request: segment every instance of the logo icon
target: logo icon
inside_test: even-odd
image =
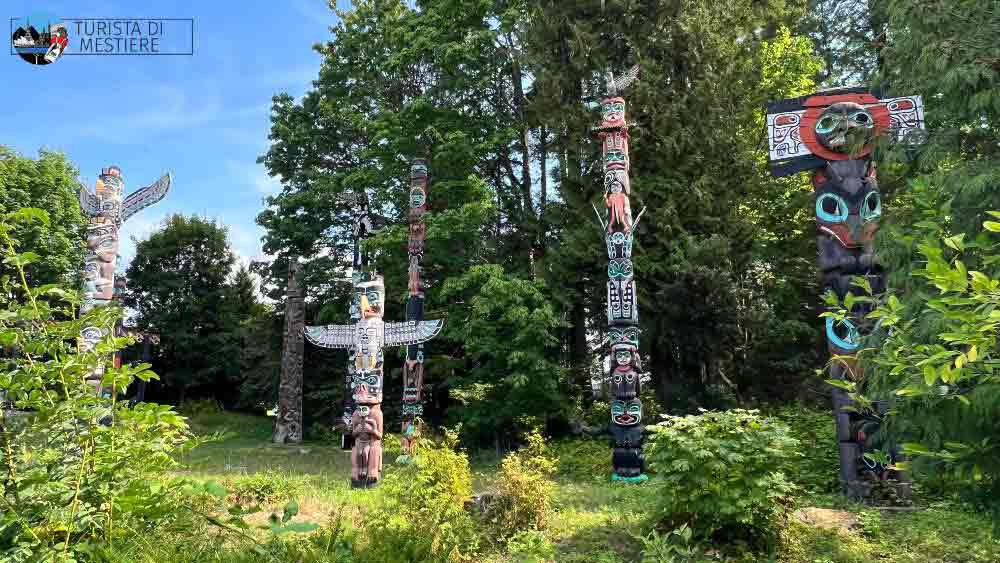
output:
[[[48,65],[58,60],[65,52],[69,43],[68,29],[60,19],[47,13],[37,13],[26,17],[16,18],[11,22],[14,29],[11,39],[12,49],[26,62],[37,65]]]

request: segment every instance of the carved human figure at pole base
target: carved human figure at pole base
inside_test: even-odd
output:
[[[823,292],[832,291],[842,303],[848,292],[861,293],[853,286],[855,278],[863,278],[877,296],[885,291],[885,273],[874,249],[874,242],[882,212],[875,163],[870,159],[877,139],[884,138],[892,142],[915,144],[923,139],[923,107],[919,96],[881,99],[862,88],[841,88],[768,104],[767,120],[771,169],[777,177],[810,170],[814,189],[818,260]],[[868,496],[871,488],[869,480],[893,476],[899,495],[909,495],[909,485],[901,472],[866,472],[863,453],[870,446],[868,433],[851,430],[862,420],[877,420],[878,413],[861,413],[845,410],[852,402],[845,391],[835,387],[832,392],[840,454],[841,480],[848,495],[857,498]],[[869,331],[870,322],[866,317],[874,305],[866,300],[857,300],[845,319],[826,318],[824,328],[831,357],[830,370],[832,378],[857,381],[864,377],[864,366],[857,356],[863,338]]]
[[[110,304],[115,297],[116,277],[119,247],[119,230],[126,221],[140,211],[162,200],[168,192],[172,182],[170,174],[165,175],[151,185],[142,188],[123,198],[125,187],[120,168],[114,165],[103,169],[95,184],[95,190],[92,194],[87,187],[80,185],[78,191],[81,210],[90,218],[86,236],[87,250],[84,267],[83,302],[80,308],[81,316],[95,308]],[[91,350],[113,327],[88,326],[81,331],[80,350]],[[102,392],[100,382],[104,367],[100,367],[87,378],[98,394]]]
[[[351,376],[351,396],[354,406],[348,426],[355,441],[352,450],[352,486],[360,489],[375,486],[381,477],[382,433],[383,364],[385,348],[423,343],[437,335],[444,323],[440,320],[390,323],[383,322],[384,284],[382,277],[366,272],[354,272],[354,293],[359,309],[359,317],[353,325],[305,326],[305,338],[319,347],[349,350],[349,372]],[[365,467],[358,465],[365,459]]]

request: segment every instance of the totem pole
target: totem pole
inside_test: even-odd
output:
[[[842,303],[857,276],[866,279],[876,295],[885,291],[885,273],[872,247],[882,210],[876,177],[876,167],[870,156],[879,135],[887,135],[890,141],[912,145],[921,142],[924,132],[923,108],[920,96],[880,99],[863,88],[842,88],[767,104],[770,168],[775,177],[811,170],[814,189],[819,265],[823,292],[833,291]],[[903,474],[890,470],[864,456],[878,413],[859,413],[843,409],[852,402],[844,390],[833,388],[833,405],[839,444],[841,482],[849,497],[860,498],[869,496],[872,480],[893,480],[901,496],[910,493]],[[865,318],[873,306],[869,303],[856,303],[850,311],[850,318],[839,321],[831,317],[825,318],[825,332],[832,360],[830,368],[833,379],[861,381],[863,368],[856,357],[863,335],[870,331],[870,322]],[[876,405],[876,411],[884,411],[886,405]]]
[[[302,438],[303,359],[304,347],[303,339],[304,315],[304,291],[301,285],[301,275],[302,267],[297,256],[290,256],[289,261],[289,272],[286,292],[285,329],[279,388],[278,406],[272,438],[273,443],[279,444],[288,443],[300,443]]]
[[[608,341],[610,345],[610,377],[613,399],[611,403],[611,418],[608,429],[611,435],[613,451],[612,462],[614,470],[612,477],[614,481],[637,482],[645,480],[645,461],[643,453],[642,405],[639,396],[641,382],[637,299],[631,258],[634,231],[642,212],[633,219],[630,203],[629,156],[629,135],[625,112],[625,100],[617,94],[638,78],[638,66],[634,66],[626,75],[616,80],[609,71],[607,78],[608,94],[601,104],[602,124],[592,130],[602,139],[604,202],[608,212],[606,221],[597,213],[605,239],[609,262],[607,292]]]
[[[124,185],[120,170],[116,165],[103,169],[96,182],[95,191],[93,195],[84,185],[79,188],[80,205],[84,213],[90,217],[87,235],[87,251],[84,272],[84,299],[81,308],[81,316],[96,307],[108,305],[114,297],[116,285],[115,276],[119,245],[119,230],[124,222],[141,210],[158,202],[165,197],[171,186],[171,176],[167,173],[153,184],[135,191],[123,200]],[[84,351],[92,349],[108,329],[89,325],[82,330],[80,348]],[[100,393],[100,381],[103,375],[103,366],[99,368],[88,377],[88,382]]]
[[[428,171],[425,160],[415,159],[411,164],[409,200],[408,281],[408,300],[406,310],[406,318],[408,322],[418,323],[423,320],[424,300],[423,286],[421,276],[423,249],[426,228],[422,218],[427,209]],[[401,438],[402,455],[397,460],[403,463],[408,462],[417,438],[416,419],[423,414],[423,405],[421,401],[424,356],[422,343],[408,345],[403,371],[403,396]]]
[[[362,204],[355,216],[353,286],[354,290],[349,313],[354,324],[346,325],[306,326],[305,338],[315,345],[326,348],[348,350],[349,358],[347,376],[350,392],[345,403],[345,422],[353,438],[351,482],[353,488],[368,488],[377,485],[382,469],[383,416],[381,410],[383,383],[384,347],[420,345],[436,336],[444,325],[442,320],[409,320],[398,323],[383,322],[385,291],[383,278],[368,269],[364,263],[359,241],[374,229],[366,205]],[[350,200],[356,202],[363,198],[357,197]],[[426,166],[423,171],[426,177]]]

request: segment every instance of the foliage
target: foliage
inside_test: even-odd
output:
[[[691,528],[687,524],[683,525],[664,534],[660,534],[654,529],[644,536],[638,534],[636,538],[642,543],[642,563],[693,563],[707,560],[702,557],[702,550],[693,540],[693,534]]]
[[[556,467],[557,461],[549,456],[543,437],[536,432],[528,436],[526,445],[522,449],[507,456],[502,461],[495,480],[496,495],[487,506],[483,515],[488,524],[491,537],[500,542],[510,539],[520,532],[527,530],[543,530],[550,515],[554,483],[549,479]]]
[[[610,462],[607,441],[583,438],[553,440],[548,447],[553,457],[557,459],[556,476],[581,481],[593,480],[602,481],[606,479],[606,475]],[[608,419],[609,415],[603,418],[602,422]]]
[[[455,562],[468,560],[476,552],[478,540],[474,522],[464,508],[472,493],[471,473],[466,455],[452,449],[453,439],[441,444],[425,444],[415,464],[387,473],[380,487],[381,493],[363,516],[362,528],[366,541],[355,546],[360,560],[415,562]]]
[[[235,259],[229,247],[225,228],[214,221],[192,216],[173,215],[165,221],[163,228],[137,244],[136,254],[127,271],[129,283],[122,302],[137,312],[135,322],[140,329],[160,334],[160,343],[154,363],[164,375],[164,384],[173,391],[178,402],[183,402],[189,392],[215,398],[228,405],[234,404],[243,375],[241,361],[219,362],[219,358],[242,358],[240,323],[259,313],[249,274],[244,270],[237,274],[232,284],[229,280]]]
[[[904,304],[894,293],[877,300],[879,306],[867,316],[878,321],[881,330],[871,337],[873,347],[864,350],[871,366],[860,389],[855,383],[841,383],[863,407],[878,397],[895,398],[895,407],[885,416],[887,429],[903,440],[903,452],[913,458],[918,471],[941,474],[958,482],[972,482],[991,487],[995,500],[1000,489],[1000,431],[995,423],[1000,413],[1000,385],[993,356],[997,348],[1000,296],[998,244],[989,231],[1000,231],[1000,224],[986,221],[984,232],[968,242],[963,235],[945,236],[939,225],[928,221],[914,226],[915,243],[926,264],[912,274],[926,283],[923,289],[924,300]],[[991,503],[997,530],[1000,535],[1000,501]],[[870,291],[857,299],[876,300]],[[844,314],[843,308],[829,314]],[[869,288],[860,283],[862,293]]]
[[[103,365],[102,387],[123,390],[135,379],[149,380],[156,377],[146,364],[116,368],[110,364],[110,354],[124,347],[128,339],[114,337],[110,329],[121,317],[121,311],[113,307],[97,308],[78,319],[74,313],[80,303],[79,293],[51,285],[30,287],[25,272],[39,256],[30,252],[16,253],[22,224],[48,224],[49,214],[37,209],[24,209],[0,216],[0,254],[17,275],[24,301],[4,301],[0,310],[0,345],[18,352],[4,360],[0,374],[0,388],[16,408],[27,412],[26,423],[10,427],[6,410],[0,411],[0,434],[3,449],[0,458],[4,477],[0,498],[4,504],[0,517],[0,551],[5,561],[74,561],[104,544],[109,544],[136,528],[143,529],[176,513],[168,489],[155,479],[165,470],[177,465],[172,456],[195,444],[183,418],[166,406],[142,402],[131,407],[111,393],[109,397],[98,396],[84,378]],[[80,331],[89,325],[104,328],[106,336],[90,351],[79,350],[76,344]],[[12,292],[4,286],[3,296]]]
[[[305,485],[304,480],[293,475],[277,471],[271,470],[233,478],[227,488],[234,503],[241,505],[269,505],[281,501],[289,501],[301,497]]]
[[[210,398],[202,398],[198,399],[186,400],[177,407],[178,412],[188,417],[194,417],[217,414],[223,412],[223,407],[217,400]]]
[[[556,550],[551,541],[540,531],[530,529],[517,532],[507,543],[507,553],[516,563],[545,563],[555,560]]]
[[[836,433],[832,410],[817,410],[801,405],[792,404],[779,408],[773,413],[774,417],[789,428],[789,435],[799,441],[798,451],[803,455],[790,457],[781,468],[782,472],[794,483],[804,491],[810,493],[831,493],[839,491],[841,487],[838,470],[839,462]]]
[[[707,538],[720,531],[729,534],[749,534],[752,539],[765,539],[783,519],[789,508],[790,495],[795,489],[778,469],[797,455],[798,441],[791,437],[786,426],[775,420],[761,417],[756,411],[737,409],[723,412],[705,412],[698,416],[670,417],[650,429],[647,460],[664,486],[659,489],[659,512],[665,524],[671,529],[687,523],[698,538]]]
[[[41,150],[37,159],[24,158],[0,144],[0,214],[12,213],[22,208],[40,208],[47,212],[49,219],[48,223],[34,222],[19,225],[17,250],[30,251],[40,257],[26,273],[28,283],[33,287],[54,283],[75,286],[79,284],[84,254],[83,242],[87,219],[80,208],[76,167],[61,153]],[[17,271],[11,263],[1,263],[0,278],[7,276],[17,278]],[[11,291],[19,291],[18,287],[10,287]]]
[[[463,343],[467,369],[456,374],[451,393],[461,404],[453,410],[463,423],[463,429],[475,444],[489,444],[500,437],[499,429],[524,433],[530,432],[532,418],[543,422],[560,417],[560,405],[565,403],[560,394],[560,367],[550,359],[557,341],[553,334],[560,323],[544,292],[543,284],[506,276],[498,264],[472,267],[466,275],[447,281],[442,295],[454,305],[449,308],[449,320],[444,329],[447,336]]]

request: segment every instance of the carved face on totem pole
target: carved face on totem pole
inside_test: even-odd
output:
[[[120,224],[121,216],[123,194],[125,186],[121,174],[120,170],[116,165],[103,169],[101,174],[98,178],[95,187],[95,193],[98,198],[100,207],[100,215]]]
[[[85,298],[91,300],[112,300],[114,291],[114,277],[119,246],[118,237],[118,229],[113,223],[103,218],[94,218],[88,227],[87,234],[87,245],[88,249],[85,267]]]
[[[617,344],[612,347],[611,364],[611,382],[612,392],[617,399],[628,400],[635,399],[638,395],[640,370],[638,349],[630,344]]]
[[[626,125],[625,112],[625,100],[620,97],[610,97],[604,99],[601,104],[602,122],[602,127],[620,127]]]

